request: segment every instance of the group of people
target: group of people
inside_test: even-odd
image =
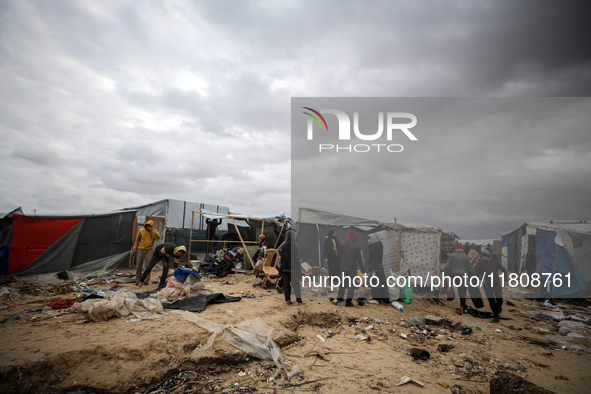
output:
[[[336,228],[330,228],[324,240],[323,249],[323,260],[330,277],[343,277],[352,278],[366,274],[370,277],[376,277],[377,281],[372,282],[377,285],[371,287],[372,298],[378,302],[389,303],[389,298],[386,283],[386,277],[383,266],[383,245],[376,234],[369,234],[367,241],[370,252],[367,267],[362,256],[361,247],[358,242],[358,233],[353,229],[349,230],[345,241],[339,242]],[[340,305],[345,301],[345,306],[354,307],[353,299],[356,288],[351,281],[347,280],[342,282],[337,294],[337,298],[331,301],[336,305]],[[365,305],[365,297],[358,297],[357,302],[359,306]],[[345,293],[348,295],[345,300]]]
[[[352,277],[366,273],[368,277],[376,277],[371,288],[372,298],[378,302],[389,303],[388,287],[383,266],[383,245],[376,234],[369,234],[367,242],[369,247],[369,258],[367,271],[362,257],[361,248],[357,241],[358,235],[354,229],[349,230],[346,241],[339,242],[336,229],[331,228],[324,240],[323,249],[323,260],[328,270],[329,276],[337,276]],[[468,243],[464,245],[456,243],[454,252],[450,255],[446,264],[442,269],[442,273],[446,273],[452,278],[476,275],[485,279],[482,284],[493,315],[493,322],[499,322],[502,309],[503,300],[501,283],[498,278],[499,271],[507,275],[507,271],[492,252],[490,246],[481,250],[477,247],[473,247]],[[350,282],[344,281],[338,292],[337,299],[331,301],[338,306],[344,301],[346,306],[353,306],[353,297],[355,289]],[[466,295],[469,283],[463,282],[461,286],[457,286],[458,295],[460,299],[460,314],[467,311]],[[475,293],[470,297],[481,300],[481,294],[479,288],[470,288]],[[361,297],[357,299],[359,306],[364,305],[365,299]],[[347,292],[346,301],[344,298],[345,292]]]
[[[159,283],[158,288],[164,288],[166,285],[166,281],[170,267],[177,268],[180,260],[187,252],[185,245],[177,246],[171,243],[165,243],[158,245],[154,251],[153,248],[154,242],[160,239],[159,233],[154,227],[154,222],[150,220],[145,223],[143,228],[139,230],[134,243],[132,251],[132,259],[135,259],[136,265],[136,285],[141,288],[149,279],[150,274],[155,265],[161,262],[163,267],[163,271]],[[145,268],[142,272],[143,266]]]
[[[373,300],[384,303],[389,303],[388,288],[386,284],[386,277],[383,267],[383,245],[376,234],[369,234],[367,241],[370,253],[368,263],[366,268],[358,240],[358,233],[353,229],[349,229],[346,240],[339,242],[336,229],[330,228],[324,241],[322,254],[329,276],[348,277],[349,281],[343,280],[337,294],[337,298],[330,301],[339,306],[344,302],[345,306],[352,307],[356,288],[352,279],[357,276],[375,277],[371,290]],[[507,274],[507,270],[500,263],[489,248],[479,251],[468,244],[463,246],[459,241],[440,272],[452,278],[463,278],[475,275],[485,279],[482,284],[491,309],[493,313],[493,322],[499,322],[503,302],[502,289],[498,276],[499,272]],[[157,263],[162,262],[163,269],[158,288],[165,287],[169,269],[173,265],[176,269],[180,258],[187,253],[185,246],[179,246],[169,243],[160,244],[152,251],[154,242],[161,238],[154,226],[154,222],[150,219],[137,234],[131,256],[136,259],[136,285],[141,288],[149,278],[151,271]],[[291,298],[292,288],[298,305],[304,304],[301,297],[301,256],[295,238],[295,231],[291,229],[285,233],[285,239],[277,249],[280,253],[278,288],[282,288],[286,304],[292,304]],[[257,244],[255,276],[263,270],[261,266],[268,247],[265,236],[261,233]],[[460,286],[456,286],[460,303],[460,314],[467,311],[466,295],[470,285],[463,279]],[[357,305],[364,306],[365,297],[357,297]],[[471,295],[472,299],[479,298],[480,290],[471,287],[470,291],[477,291],[477,296]]]
[[[491,309],[493,313],[493,322],[499,322],[502,309],[503,300],[501,283],[498,278],[499,271],[507,275],[507,271],[488,247],[480,252],[476,249],[458,242],[455,245],[454,251],[449,257],[444,267],[442,267],[442,273],[448,274],[450,278],[463,278],[475,275],[484,279],[482,284]],[[467,310],[466,295],[469,284],[462,280],[461,286],[456,286],[460,300],[460,313],[465,313]],[[477,294],[470,296],[474,299],[481,297],[480,290],[474,286],[469,289]],[[461,282],[456,280],[456,284]]]

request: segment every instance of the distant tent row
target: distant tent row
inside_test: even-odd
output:
[[[441,258],[441,244],[443,231],[437,227],[407,222],[386,222],[340,214],[318,209],[301,207],[299,211],[297,220],[298,240],[302,256],[302,260],[317,268],[322,267],[322,248],[323,242],[330,229],[336,229],[339,240],[344,241],[350,228],[355,229],[358,233],[363,256],[366,263],[369,255],[367,240],[368,234],[375,233],[384,246],[383,264],[385,272],[410,270],[412,274],[424,277],[429,273],[434,274],[438,269]]]
[[[566,298],[586,296],[589,281],[591,281],[591,224],[584,221],[540,221],[538,222],[528,222],[513,231],[502,235],[502,263],[509,271],[521,274],[527,272],[529,278],[533,273],[549,275],[559,274],[562,282],[555,282],[558,286],[553,286],[553,281],[549,281],[548,289],[551,296]]]

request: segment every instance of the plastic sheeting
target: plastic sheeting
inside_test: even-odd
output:
[[[73,217],[31,217],[13,216],[13,225],[14,231],[11,245],[9,266],[10,272],[15,272],[20,276],[66,271],[95,271],[102,270],[107,272],[125,261],[129,255],[131,247],[131,236],[135,211]],[[45,235],[46,232],[54,235]]]
[[[527,249],[529,239],[522,234],[535,234],[536,258],[539,264],[539,274],[553,274],[552,278],[557,278],[556,283],[562,286],[554,286],[554,281],[550,280],[552,297],[573,297],[588,296],[583,294],[587,287],[587,283],[591,280],[591,223],[562,221],[553,221],[551,222],[528,222],[512,232],[502,235],[503,244],[510,262],[512,258],[517,258],[514,265],[509,264],[509,268],[521,273],[519,269],[524,267],[525,254],[522,252]],[[570,287],[569,284],[567,274],[570,274]],[[519,233],[523,237],[518,237]]]
[[[194,296],[187,298],[178,300],[172,303],[163,303],[163,307],[166,309],[172,309],[181,310],[200,313],[205,310],[208,304],[215,304],[241,301],[241,297],[226,296],[221,293],[215,293],[213,294],[206,294]]]
[[[285,372],[288,380],[295,378],[300,371],[299,366],[295,365],[290,366],[284,359],[279,348],[275,343],[273,338],[278,339],[280,334],[276,334],[273,328],[267,325],[264,321],[259,318],[242,322],[236,325],[226,325],[217,323],[201,318],[190,312],[186,312],[181,316],[186,320],[196,324],[212,334],[205,346],[200,349],[200,351],[206,350],[213,346],[216,338],[222,334],[225,342],[241,350],[254,357],[264,360],[273,360],[277,367]]]
[[[426,278],[427,274],[437,272],[439,266],[440,250],[440,243],[441,233],[424,232],[416,231],[402,231],[401,250],[404,257],[400,263],[400,270],[410,270],[413,276],[419,276]]]
[[[34,268],[28,267],[33,261],[46,253],[52,256],[41,264],[48,268],[43,272],[53,272],[68,269],[75,250],[74,245],[80,233],[82,218],[38,218],[19,215],[13,215],[13,235],[10,250],[9,273],[13,274],[22,271],[24,275],[37,273]],[[65,257],[60,261],[54,261],[60,256]],[[67,266],[63,263],[67,258]],[[58,242],[61,238],[64,242]],[[68,256],[64,256],[67,252]]]
[[[167,286],[163,289],[156,293],[149,296],[161,301],[176,302],[179,298],[190,297],[200,295],[207,295],[221,292],[210,285],[205,283],[202,278],[197,279],[194,275],[189,275],[184,283],[172,275],[167,281]]]
[[[73,312],[87,313],[89,318],[94,321],[102,321],[107,320],[112,317],[131,318],[135,321],[150,319],[161,319],[164,313],[161,302],[153,298],[147,298],[140,301],[134,293],[119,291],[117,292],[108,292],[103,299],[89,299],[80,303],[75,304],[69,309]]]
[[[168,228],[191,228],[191,220],[193,216],[192,212],[206,211],[212,213],[229,214],[229,207],[225,206],[184,201],[172,199],[166,199],[138,207],[128,208],[124,210],[137,210],[137,216],[156,216],[165,218],[165,226]],[[193,230],[205,230],[207,226],[204,215],[194,214]],[[222,226],[218,228],[223,231],[226,227]]]

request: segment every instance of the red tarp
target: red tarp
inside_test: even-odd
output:
[[[10,249],[10,253],[9,274],[13,274],[18,272],[25,267],[41,254],[51,245],[62,237],[83,219],[81,218],[32,218],[20,215],[12,215],[13,225],[12,239]]]

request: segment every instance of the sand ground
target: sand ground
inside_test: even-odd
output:
[[[511,319],[495,324],[490,320],[457,313],[458,300],[440,303],[427,298],[416,298],[401,312],[389,305],[370,304],[357,308],[331,305],[326,299],[304,294],[305,305],[286,305],[281,293],[252,286],[258,281],[251,275],[233,274],[223,278],[211,278],[206,281],[224,294],[238,296],[251,293],[255,298],[242,298],[240,302],[210,305],[199,316],[210,321],[230,325],[259,317],[281,335],[277,341],[286,360],[301,367],[301,374],[288,386],[271,380],[277,369],[272,361],[258,360],[229,345],[219,338],[209,350],[201,350],[211,334],[171,310],[160,319],[129,323],[122,317],[94,323],[83,313],[72,313],[55,316],[37,311],[56,299],[72,299],[81,293],[71,291],[72,280],[51,284],[23,282],[5,283],[1,286],[15,289],[8,295],[0,298],[0,321],[24,312],[31,311],[1,324],[0,353],[0,392],[25,393],[96,393],[205,392],[254,392],[261,393],[306,392],[331,393],[354,392],[438,393],[453,392],[489,392],[489,381],[497,370],[507,370],[545,388],[560,393],[585,393],[591,386],[591,341],[586,338],[568,338],[557,333],[557,322],[531,313],[543,310],[541,304],[529,299],[509,299],[513,306],[505,304],[503,316]],[[156,283],[139,290],[133,282],[132,270],[124,268],[116,278],[120,288],[135,292],[154,290]],[[422,330],[426,327],[409,327],[405,323],[409,318],[428,315],[443,318],[443,323],[428,324],[426,336]],[[565,314],[591,315],[591,307],[568,304]],[[415,360],[408,354],[412,348],[421,348],[431,353],[428,360]],[[467,335],[450,327],[459,321],[474,331]],[[410,383],[396,387],[404,375],[423,383],[423,387]],[[97,281],[88,285],[93,288],[105,288],[106,283]],[[448,352],[438,351],[439,345],[453,345]]]

